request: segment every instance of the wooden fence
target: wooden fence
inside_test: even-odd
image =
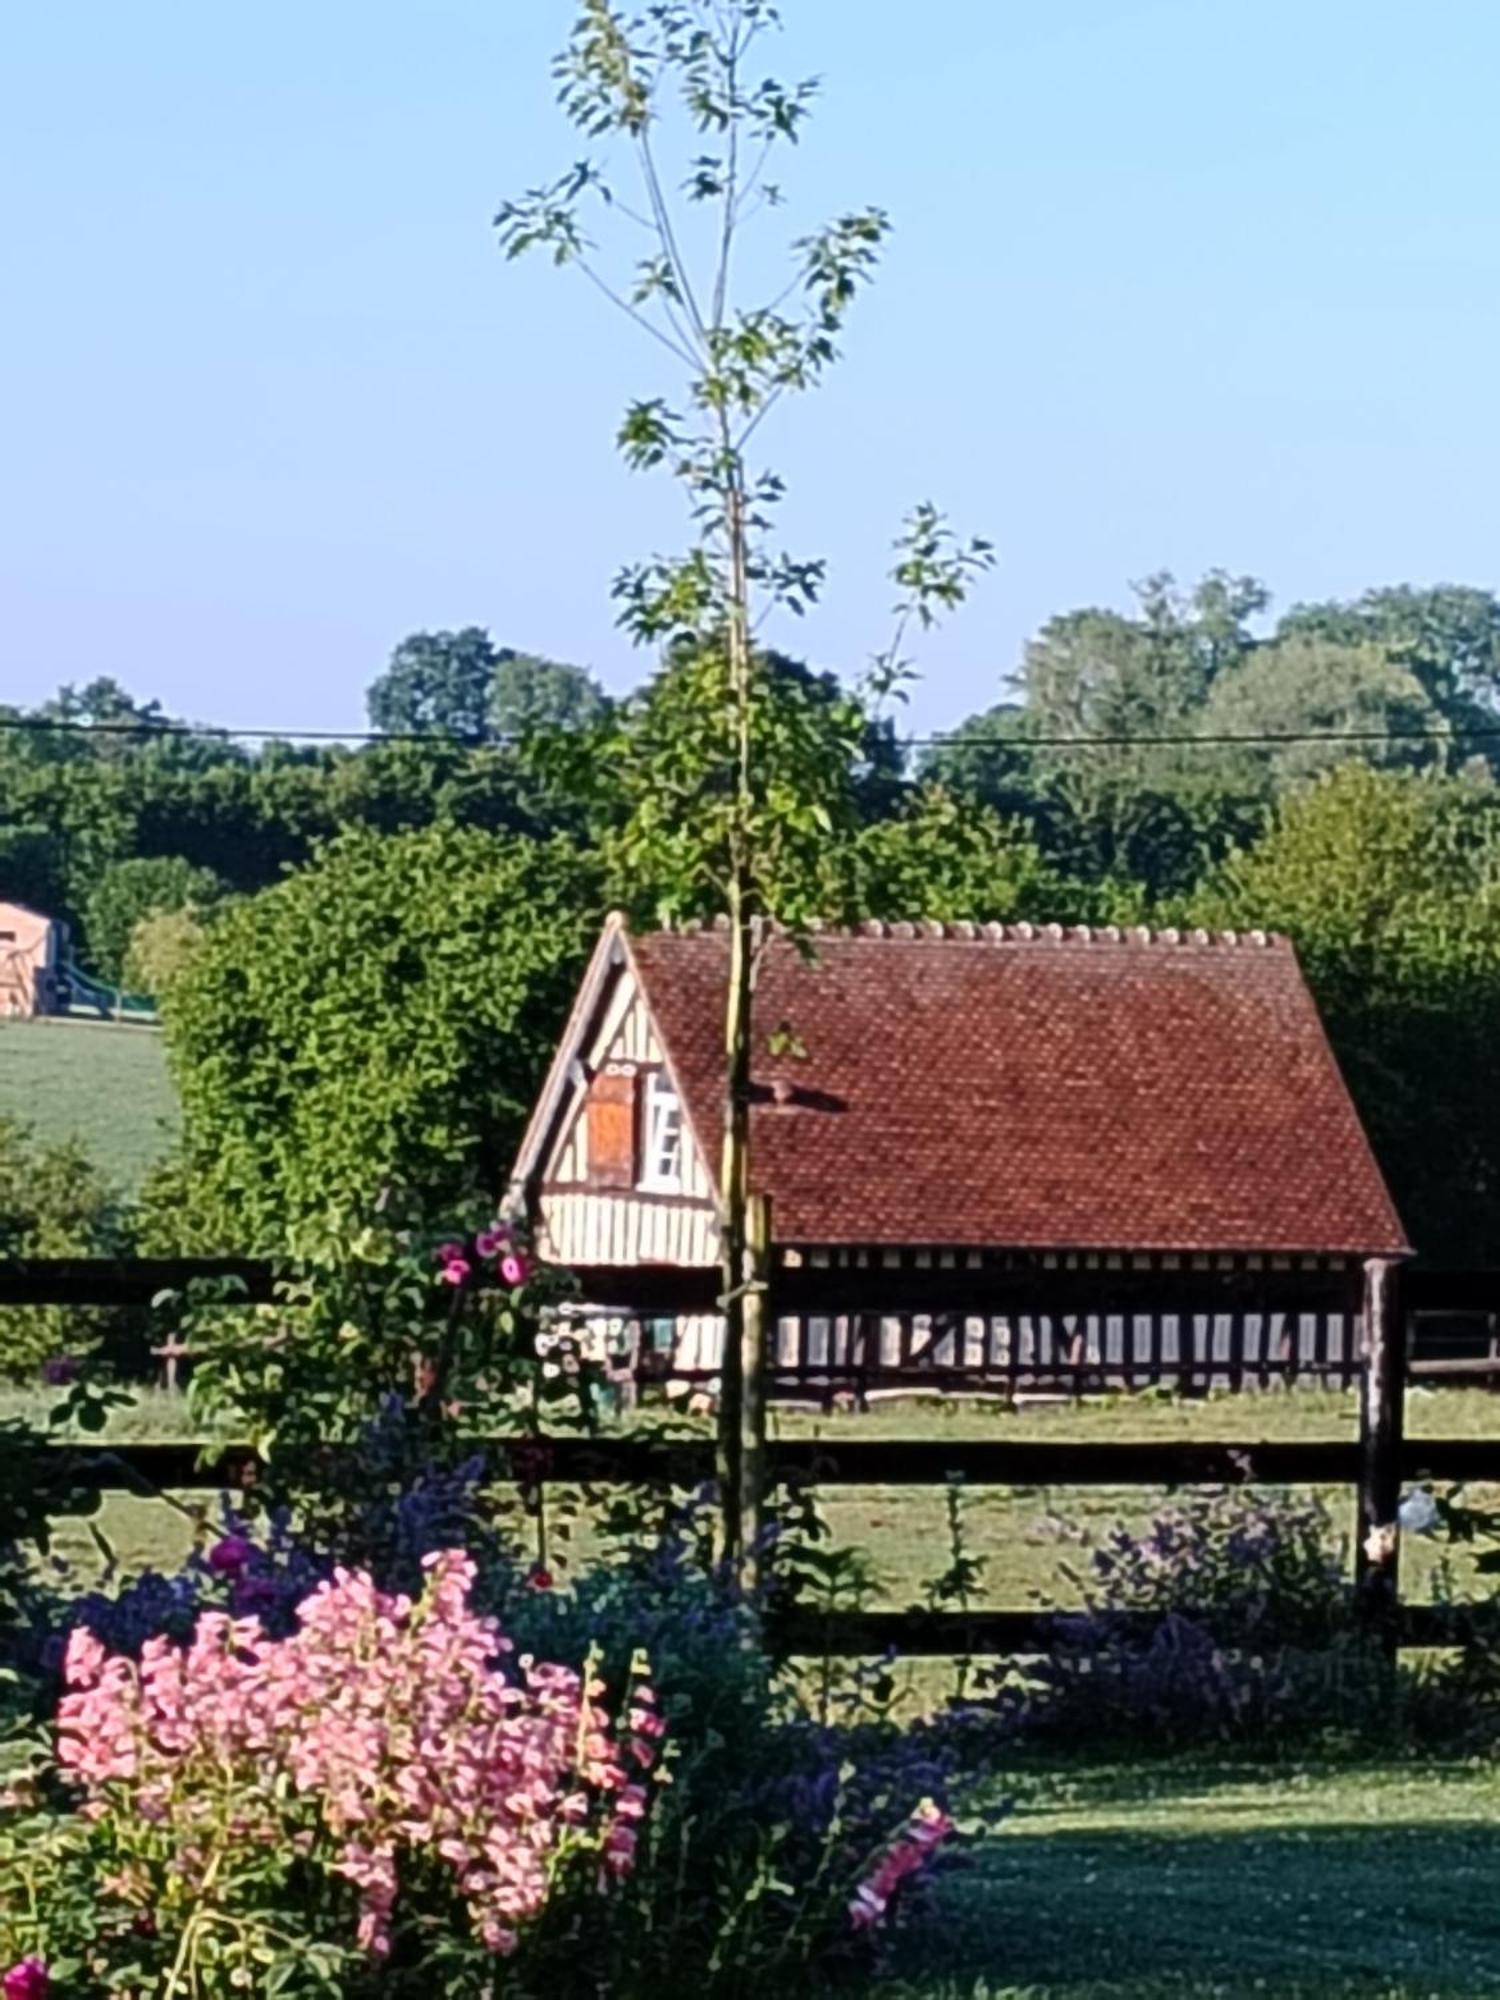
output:
[[[971,1485],[1169,1487],[1246,1482],[1351,1486],[1355,1492],[1358,1600],[1367,1623],[1390,1643],[1437,1643],[1444,1628],[1436,1611],[1399,1606],[1395,1523],[1401,1488],[1412,1481],[1500,1480],[1500,1440],[1406,1441],[1402,1424],[1409,1338],[1423,1317],[1480,1321],[1492,1329],[1479,1355],[1429,1356],[1431,1368],[1495,1371],[1493,1326],[1500,1307],[1500,1272],[1406,1272],[1382,1259],[1357,1272],[1181,1270],[807,1269],[777,1271],[772,1293],[776,1316],[800,1320],[923,1317],[1108,1320],[1121,1317],[1242,1322],[1279,1312],[1338,1312],[1359,1332],[1360,1435],[1349,1443],[1174,1444],[842,1439],[777,1442],[769,1451],[772,1477],[829,1485],[933,1486],[958,1477]],[[241,1260],[159,1261],[15,1260],[0,1264],[0,1305],[142,1306],[199,1278],[235,1279],[251,1299],[273,1298],[276,1275],[271,1265]],[[870,1612],[794,1620],[779,1635],[789,1650],[933,1653],[1018,1651],[1046,1643],[1045,1614],[987,1610],[970,1614]],[[693,1488],[712,1476],[710,1444],[615,1437],[550,1439],[541,1464],[527,1441],[526,1479],[589,1485],[659,1483]],[[91,1453],[88,1472],[101,1488],[189,1488],[242,1483],[248,1469],[244,1453],[205,1458],[192,1446],[134,1445]],[[713,1271],[629,1268],[585,1273],[585,1294],[603,1310],[673,1314],[712,1308],[717,1280]],[[500,1477],[521,1477],[505,1439],[479,1440]],[[1203,1364],[1177,1349],[1177,1378],[1195,1380]],[[1171,1356],[1163,1341],[1157,1379],[1167,1379]],[[1246,1366],[1238,1378],[1246,1385],[1263,1372]]]
[[[959,1479],[968,1488],[1102,1487],[1128,1489],[1256,1484],[1354,1488],[1360,1475],[1361,1447],[1356,1441],[1227,1444],[860,1440],[782,1439],[769,1446],[770,1471],[777,1484],[934,1488]],[[1053,1612],[994,1609],[966,1611],[841,1611],[831,1617],[810,1609],[783,1618],[775,1638],[786,1651],[870,1657],[891,1651],[915,1657],[1022,1653],[1046,1649]],[[712,1441],[565,1435],[542,1440],[526,1437],[514,1457],[505,1439],[471,1440],[497,1480],[598,1489],[625,1485],[697,1490],[713,1478]],[[244,1449],[205,1452],[190,1444],[127,1444],[87,1452],[83,1473],[100,1491],[241,1491],[257,1476],[254,1456]],[[1407,1441],[1398,1457],[1400,1481],[1500,1481],[1500,1440]],[[1441,1607],[1403,1606],[1392,1634],[1401,1645],[1441,1645],[1447,1628]]]

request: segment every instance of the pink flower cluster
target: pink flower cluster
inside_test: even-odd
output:
[[[502,1282],[513,1288],[526,1284],[532,1273],[532,1263],[512,1226],[504,1221],[498,1221],[475,1237],[472,1246],[460,1240],[450,1240],[437,1247],[433,1257],[440,1266],[438,1282],[457,1287],[466,1283],[473,1277],[476,1263],[493,1263]]]
[[[51,1980],[44,1961],[31,1955],[14,1965],[5,1973],[0,1985],[5,2000],[46,2000],[51,1990]]]
[[[284,1640],[268,1639],[257,1621],[205,1613],[186,1647],[159,1638],[146,1644],[139,1662],[108,1654],[90,1633],[74,1630],[66,1659],[68,1691],[59,1707],[59,1762],[87,1792],[86,1813],[152,1829],[177,1870],[197,1876],[228,1826],[234,1844],[290,1843],[358,1888],[360,1944],[377,1954],[389,1951],[404,1853],[436,1857],[454,1873],[477,1936],[496,1953],[514,1949],[520,1925],[539,1912],[571,1855],[594,1856],[594,1875],[629,1872],[646,1803],[644,1778],[663,1730],[641,1670],[635,1675],[624,1720],[614,1728],[595,1677],[522,1656],[502,1672],[511,1643],[468,1603],[475,1567],[461,1550],[430,1555],[421,1599],[384,1595],[365,1574],[340,1571],[301,1605],[298,1630]]]
[[[854,1928],[868,1928],[881,1922],[898,1887],[906,1878],[922,1869],[953,1828],[953,1821],[933,1800],[925,1799],[913,1811],[899,1835],[860,1884],[847,1909]]]

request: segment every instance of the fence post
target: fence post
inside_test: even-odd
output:
[[[1406,1363],[1406,1330],[1400,1295],[1400,1266],[1392,1259],[1372,1258],[1364,1265],[1363,1366],[1360,1378],[1360,1445],[1357,1520],[1356,1599],[1361,1622],[1394,1656],[1399,1634],[1400,1610],[1398,1574],[1400,1497]]]
[[[741,1335],[740,1432],[739,1450],[742,1532],[747,1581],[753,1586],[759,1581],[767,1485],[766,1415],[769,1354],[771,1243],[770,1205],[766,1196],[750,1195],[747,1202]]]

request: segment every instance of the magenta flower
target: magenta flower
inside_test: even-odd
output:
[[[462,1286],[472,1274],[472,1268],[467,1259],[460,1255],[451,1258],[445,1263],[439,1274],[439,1282],[451,1286]]]
[[[479,1233],[474,1247],[481,1258],[492,1259],[504,1252],[511,1241],[513,1232],[509,1224],[502,1221]]]
[[[210,1568],[215,1574],[237,1577],[254,1556],[254,1545],[243,1535],[233,1534],[220,1539],[209,1551],[207,1560]]]
[[[10,1968],[2,1981],[4,2000],[47,2000],[51,1987],[50,1976],[43,1961],[36,1956],[29,1956]]]
[[[520,1286],[526,1282],[530,1274],[529,1260],[521,1253],[513,1251],[500,1259],[499,1270],[503,1282],[511,1286]]]
[[[437,1246],[433,1253],[434,1261],[445,1264],[464,1259],[466,1246],[461,1241],[451,1240]]]

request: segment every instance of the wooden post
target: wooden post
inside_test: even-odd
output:
[[[1400,1496],[1406,1362],[1405,1324],[1400,1301],[1400,1266],[1391,1259],[1373,1258],[1364,1265],[1363,1366],[1360,1382],[1360,1451],[1357,1519],[1356,1596],[1360,1619],[1394,1657],[1398,1637],[1400,1608],[1398,1580]]]
[[[760,1581],[767,1473],[767,1384],[772,1306],[769,1294],[771,1266],[770,1203],[766,1197],[752,1194],[747,1201],[741,1332],[739,1469],[741,1484],[741,1527],[746,1560],[746,1579],[752,1588]]]

